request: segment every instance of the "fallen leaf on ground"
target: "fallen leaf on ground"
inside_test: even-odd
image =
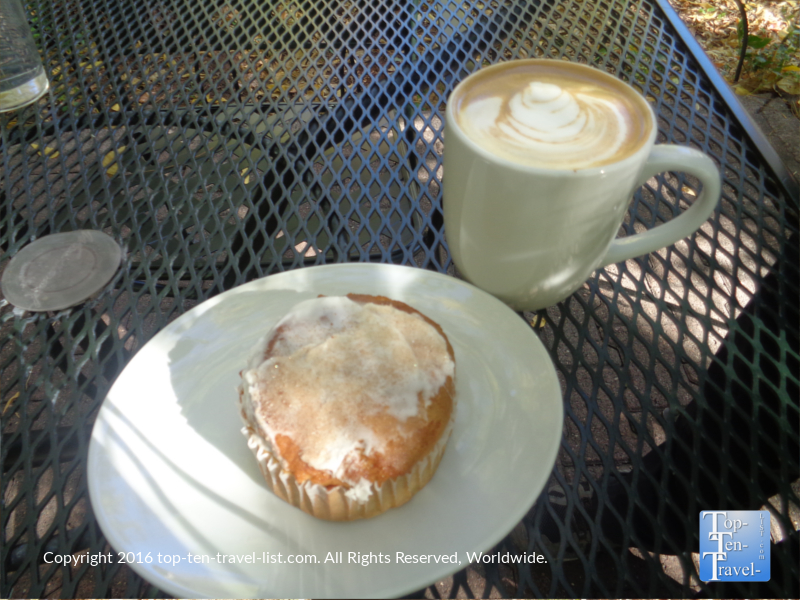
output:
[[[785,77],[777,82],[776,86],[783,91],[789,94],[794,95],[800,95],[800,79],[789,77]]]

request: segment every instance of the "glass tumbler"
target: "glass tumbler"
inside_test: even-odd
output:
[[[0,0],[0,112],[20,108],[38,99],[47,91],[49,84],[42,62],[26,18],[26,13],[21,0]]]

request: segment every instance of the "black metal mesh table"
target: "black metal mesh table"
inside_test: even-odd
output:
[[[0,269],[25,245],[43,235],[80,229],[103,230],[124,245],[125,265],[100,295],[76,308],[55,313],[20,313],[5,302],[0,309],[0,394],[2,414],[2,596],[120,597],[164,594],[121,565],[71,569],[43,563],[43,554],[108,550],[88,503],[85,469],[90,427],[108,388],[133,355],[165,324],[212,295],[274,272],[340,261],[390,262],[454,274],[441,224],[441,191],[444,99],[458,81],[484,64],[523,57],[546,57],[584,62],[617,75],[647,95],[659,117],[659,140],[698,147],[718,161],[724,181],[720,208],[696,235],[665,250],[600,271],[570,299],[528,318],[556,362],[566,409],[562,446],[547,492],[495,551],[542,551],[550,562],[529,568],[473,566],[422,592],[430,596],[663,596],[667,595],[790,596],[798,578],[798,388],[797,189],[670,10],[656,0],[428,2],[344,0],[211,0],[197,4],[171,0],[31,0],[28,7],[51,83],[50,93],[35,106],[1,116]],[[766,506],[773,518],[773,579],[765,586],[700,584],[696,573],[698,511],[725,508],[757,509]],[[677,172],[653,178],[633,199],[623,235],[668,219],[696,196],[696,182]]]

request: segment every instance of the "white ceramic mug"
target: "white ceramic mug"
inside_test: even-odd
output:
[[[714,163],[708,156],[694,149],[673,145],[654,145],[657,132],[656,116],[646,100],[631,87],[624,84],[647,108],[641,112],[650,118],[648,138],[638,150],[618,161],[598,167],[575,169],[545,168],[517,163],[487,151],[465,134],[456,117],[454,100],[476,75],[489,69],[505,68],[506,62],[478,71],[459,84],[448,99],[443,179],[445,236],[455,264],[467,280],[497,297],[516,310],[535,310],[550,306],[568,297],[586,281],[594,270],[666,247],[696,231],[708,218],[717,204],[721,189],[720,175]],[[703,184],[702,193],[683,214],[646,232],[615,239],[634,191],[654,175],[665,171],[683,172],[697,177]],[[583,65],[594,76],[607,77],[619,83],[615,77]],[[551,67],[556,59],[545,59]]]

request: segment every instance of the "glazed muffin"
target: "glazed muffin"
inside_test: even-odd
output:
[[[346,297],[321,297],[300,303],[275,326],[257,346],[242,377],[239,398],[244,433],[268,484],[280,498],[321,519],[348,520],[371,517],[405,503],[431,479],[442,457],[452,426],[455,396],[455,360],[452,347],[440,326],[410,306],[384,297],[351,294]]]

